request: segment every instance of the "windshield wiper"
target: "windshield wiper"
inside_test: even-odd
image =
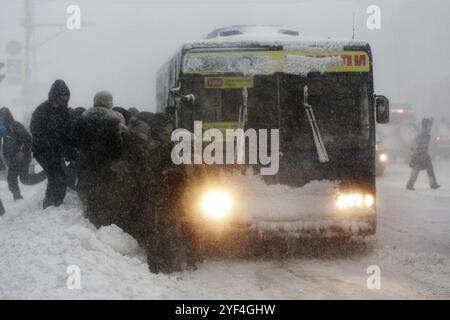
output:
[[[313,134],[315,144],[319,159],[320,163],[324,163],[330,161],[324,144],[322,139],[318,125],[315,118],[312,106],[308,102],[308,86],[305,85],[303,89],[304,89],[304,96],[303,105],[309,121]]]
[[[247,88],[244,87],[242,91],[243,103],[239,107],[238,125],[239,129],[245,130],[247,126],[248,116],[248,92]],[[237,151],[236,155],[237,163],[243,163],[241,162],[245,160],[245,135],[239,135],[237,139],[236,147]]]
[[[243,100],[243,104],[239,106],[239,116],[238,120],[239,126],[241,129],[245,130],[247,123],[247,115],[248,109],[247,111],[248,105],[248,93],[247,88],[244,87],[242,91]]]

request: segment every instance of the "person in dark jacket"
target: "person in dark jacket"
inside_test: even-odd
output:
[[[34,174],[29,174],[29,167],[31,160],[31,149],[32,137],[21,123],[15,121],[9,109],[5,107],[0,109],[0,124],[6,128],[6,133],[2,138],[2,144],[3,154],[8,170],[7,180],[9,189],[13,195],[14,201],[24,198],[21,194],[18,182],[18,177],[24,185],[33,185],[41,182],[47,177],[44,171]]]
[[[149,189],[152,176],[153,161],[150,152],[150,130],[148,124],[142,122],[135,118],[130,121],[130,129],[123,126],[116,112],[102,107],[94,107],[84,113],[78,127],[80,159],[78,163],[78,191],[83,203],[85,214],[90,221],[97,227],[115,224],[134,237],[141,246],[145,247],[150,236],[152,219],[152,193]]]
[[[117,179],[115,171],[121,165],[112,166],[121,158],[123,151],[123,141],[121,133],[124,128],[121,124],[120,118],[112,110],[100,107],[93,107],[84,112],[78,124],[75,135],[78,137],[77,144],[77,148],[79,151],[79,158],[77,162],[77,175],[78,179],[77,188],[80,198],[83,203],[86,215],[93,224],[97,227],[108,225],[113,223],[117,224],[117,207],[115,202],[117,199],[117,192],[121,191],[121,187],[117,185]]]
[[[412,157],[410,162],[410,166],[412,170],[407,186],[407,190],[414,190],[414,185],[417,179],[419,174],[421,170],[426,170],[429,179],[430,189],[436,189],[440,187],[440,186],[437,182],[434,171],[430,156],[428,151],[431,137],[430,134],[432,126],[433,120],[429,118],[424,118],[422,121],[422,127],[421,132],[416,138],[413,147],[413,152]]]
[[[146,248],[148,241],[151,236],[153,228],[154,206],[155,200],[152,182],[155,174],[154,170],[155,156],[152,152],[150,130],[148,124],[141,121],[135,118],[131,118],[130,123],[127,130],[122,131],[123,145],[123,151],[122,156],[117,162],[113,164],[113,169],[116,175],[116,183],[121,191],[117,193],[116,202],[121,214],[120,219],[121,227],[135,238],[142,247]]]
[[[48,100],[39,105],[33,113],[31,118],[30,129],[33,137],[32,148],[33,155],[48,175],[48,183],[43,205],[44,209],[50,206],[58,206],[62,204],[66,194],[67,184],[67,179],[65,171],[65,161],[71,159],[74,155],[74,150],[70,136],[70,114],[68,104],[70,97],[70,92],[67,86],[63,80],[56,80],[52,85],[48,96]]]
[[[155,113],[151,118],[150,132],[153,140],[151,150],[154,160],[152,165],[153,171],[152,185],[153,195],[153,231],[147,247],[148,262],[150,271],[156,273],[160,272],[165,273],[182,270],[184,266],[195,269],[195,239],[191,229],[187,227],[186,220],[181,202],[185,191],[186,177],[184,167],[175,165],[171,159],[171,152],[174,146],[171,140],[171,134],[174,128],[174,121],[166,113]]]

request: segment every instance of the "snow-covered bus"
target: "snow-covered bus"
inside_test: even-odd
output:
[[[214,30],[203,41],[187,43],[159,70],[157,78],[157,111],[170,113],[176,120],[176,127],[194,131],[194,121],[202,121],[204,128],[279,129],[279,148],[271,151],[279,154],[279,170],[275,175],[261,176],[255,168],[261,165],[192,164],[186,166],[189,173],[189,184],[184,201],[189,219],[198,226],[198,231],[213,230],[222,234],[236,229],[254,231],[263,236],[280,235],[302,237],[300,236],[370,235],[376,232],[375,137],[375,124],[389,122],[389,102],[386,97],[374,94],[373,71],[371,48],[367,42],[306,39],[296,30],[275,26],[235,26]]]

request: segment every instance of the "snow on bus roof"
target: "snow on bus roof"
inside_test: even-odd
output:
[[[203,40],[186,43],[183,47],[184,50],[247,47],[281,47],[286,50],[329,51],[343,51],[344,47],[351,46],[359,47],[369,45],[365,41],[342,39],[327,39],[311,38],[302,36],[299,31],[281,26],[268,25],[270,26],[235,26],[217,29],[212,32]]]
[[[318,51],[343,51],[345,47],[349,47],[353,46],[358,47],[367,46],[368,42],[353,40],[348,40],[324,39],[326,40],[308,39],[302,38],[301,40],[297,39],[293,40],[289,37],[284,38],[278,37],[250,37],[247,35],[240,35],[231,37],[215,39],[209,39],[201,41],[187,43],[183,45],[183,50],[204,49],[226,48],[247,47],[281,47],[285,50],[295,50]]]

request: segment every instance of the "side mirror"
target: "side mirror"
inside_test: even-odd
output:
[[[382,95],[375,95],[375,105],[376,119],[377,123],[384,124],[388,123],[389,121],[390,116],[389,105],[389,99],[386,97]]]
[[[172,87],[169,91],[170,93],[173,97],[177,97],[179,96],[181,91],[181,87],[175,87],[173,89]]]
[[[182,95],[181,91],[181,87],[177,87],[170,89],[170,91],[169,91],[172,98],[176,103],[178,105],[182,102],[186,103],[186,102],[192,105],[195,103],[195,95],[193,94]]]
[[[191,105],[193,105],[195,102],[195,95],[193,94],[189,94],[185,95],[182,95],[181,98],[183,102],[188,103]]]

